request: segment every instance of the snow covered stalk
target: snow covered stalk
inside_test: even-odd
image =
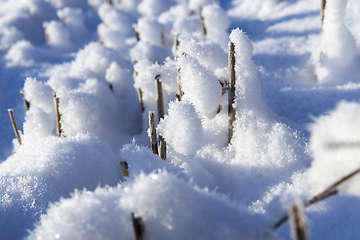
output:
[[[322,22],[321,26],[321,30],[323,30],[323,25],[325,14],[324,16],[326,4],[326,0],[321,0],[321,18]]]
[[[142,240],[145,231],[145,227],[141,217],[135,218],[134,213],[131,213],[132,220],[134,232],[135,238],[137,240]]]
[[[12,109],[8,109],[8,110],[10,117],[13,127],[15,134],[19,143],[20,146],[22,144],[21,140],[21,136],[20,136],[18,128],[13,114],[13,110]]]
[[[135,27],[134,32],[135,30],[135,36],[138,43],[140,40],[140,36],[139,31],[137,27]]]
[[[119,163],[121,171],[123,177],[123,181],[127,181],[125,179],[125,177],[130,177],[129,174],[128,170],[128,166],[127,162],[122,161]]]
[[[159,138],[159,155],[161,158],[162,159],[165,161],[166,159],[166,143],[165,139],[161,136]]]
[[[61,119],[61,115],[59,111],[59,99],[60,98],[56,97],[56,93],[53,93],[54,99],[55,110],[56,118],[56,125],[57,133],[58,137],[60,137],[62,132],[61,129],[61,125],[60,121]]]
[[[204,18],[202,14],[202,8],[200,8],[199,11],[200,18],[202,27],[203,33],[206,37],[207,34],[207,30],[205,25]]]
[[[160,77],[161,77],[159,74],[155,76],[156,90],[157,102],[158,114],[158,118],[160,122],[160,119],[164,118],[164,103],[163,99],[162,82],[160,81]]]
[[[294,203],[289,210],[288,214],[290,219],[290,222],[292,237],[295,240],[307,240],[309,239],[306,221],[306,217],[304,212],[304,208],[302,203],[301,200],[297,199]]]
[[[24,105],[27,111],[28,109],[29,111],[30,106],[30,102],[28,102],[25,98],[25,94],[24,90],[21,90],[20,92],[22,95],[24,103]]]
[[[235,97],[235,46],[233,42],[229,42],[229,51],[228,72],[229,83],[228,88],[228,142],[229,144],[232,138],[233,134],[234,127],[233,129],[233,124],[235,120],[235,109],[233,106],[234,101]]]
[[[156,126],[155,113],[153,112],[149,112],[149,134],[150,138],[151,146],[153,153],[153,154],[158,155],[157,141]]]
[[[357,169],[357,170],[344,177],[326,189],[321,193],[310,199],[311,200],[306,201],[305,206],[306,207],[310,206],[325,199],[334,195],[338,193],[338,189],[337,188],[342,184],[349,180],[355,176],[359,173],[360,173],[360,169]],[[287,215],[278,222],[277,223],[274,227],[274,230],[278,229],[283,224],[288,220],[289,216]]]
[[[161,42],[162,46],[165,46],[165,36],[164,31],[161,31]]]
[[[179,95],[177,96],[179,101],[181,101],[184,93],[182,90],[181,77],[181,68],[179,65],[177,72],[178,79],[179,91]],[[177,37],[174,38],[175,54],[175,59],[177,62],[178,58],[177,51],[180,44],[180,43]]]
[[[323,31],[323,27],[325,15],[326,0],[321,0],[321,22],[322,20],[321,25],[321,34]],[[323,53],[321,50],[320,55],[319,59],[321,63],[323,58]]]
[[[137,92],[139,101],[142,113],[144,112],[145,108],[143,102],[143,94],[141,89],[139,88],[138,87]]]

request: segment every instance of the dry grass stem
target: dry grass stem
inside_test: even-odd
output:
[[[161,77],[159,74],[155,76],[156,91],[157,101],[158,115],[158,119],[159,121],[164,118],[164,102],[163,98],[162,83],[160,80],[160,76]]]
[[[141,89],[139,88],[138,87],[137,92],[139,101],[142,113],[143,113],[145,109],[143,101],[143,94]]]
[[[158,155],[157,141],[156,126],[155,113],[153,112],[149,112],[149,122],[150,138],[151,146],[153,153],[153,154]]]
[[[141,217],[135,218],[134,213],[131,213],[132,220],[134,232],[135,238],[135,240],[142,240],[144,236],[145,230],[145,226],[143,222]]]
[[[229,51],[228,72],[228,76],[229,80],[228,89],[228,142],[229,144],[232,138],[234,129],[233,124],[235,120],[235,110],[233,106],[234,101],[235,97],[235,47],[234,43],[230,42],[229,45]]]
[[[19,145],[22,145],[21,138],[17,125],[15,119],[13,112],[13,110],[12,109],[8,109],[9,114],[13,127],[15,134],[19,143]]]
[[[54,103],[55,107],[56,121],[56,128],[58,137],[60,137],[62,133],[61,126],[61,122],[60,124],[61,119],[61,115],[59,111],[59,99],[60,98],[56,97],[56,93],[54,93]]]
[[[126,181],[125,177],[130,177],[129,175],[128,166],[127,162],[122,161],[122,162],[119,163],[121,171],[123,177],[123,181]]]
[[[135,27],[134,32],[135,30],[135,36],[138,43],[140,40],[140,36],[139,31],[137,27]]]
[[[30,102],[25,99],[25,94],[24,90],[21,90],[20,92],[22,95],[24,103],[24,105],[27,111],[28,109],[29,111],[30,106]]]
[[[206,26],[204,20],[204,18],[202,14],[202,8],[200,8],[199,11],[200,18],[202,27],[203,33],[206,37],[207,34],[207,31]]]
[[[161,159],[166,160],[166,143],[165,139],[161,136],[159,136],[159,157],[160,155]]]
[[[292,237],[295,240],[308,240],[309,238],[306,221],[306,217],[304,212],[304,208],[302,203],[301,200],[296,200],[289,210],[288,214],[290,219],[290,222]]]

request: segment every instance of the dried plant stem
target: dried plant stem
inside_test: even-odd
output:
[[[155,76],[156,90],[157,101],[158,115],[158,119],[160,122],[160,119],[164,118],[164,103],[163,99],[162,82],[160,81],[160,77],[161,77],[159,74]]]
[[[143,113],[145,109],[143,101],[143,94],[141,89],[139,88],[137,89],[138,97],[139,101],[142,113]]]
[[[21,138],[15,119],[13,112],[13,110],[12,109],[8,109],[9,114],[13,127],[15,134],[19,143],[19,145],[22,145]]]
[[[177,37],[175,37],[174,40],[174,58],[177,62],[178,57],[177,53],[180,43]]]
[[[296,200],[292,207],[290,208],[288,213],[290,220],[291,230],[292,234],[292,238],[295,240],[308,240],[309,238],[304,210],[303,204],[302,204],[301,200]]]
[[[165,36],[164,31],[161,31],[161,42],[162,46],[165,46]]]
[[[324,20],[325,16],[326,0],[321,0],[321,35],[323,31]],[[321,64],[323,57],[323,53],[321,50],[319,60]]]
[[[161,136],[159,136],[159,157],[160,155],[161,159],[166,160],[166,143],[165,139]]]
[[[306,201],[305,206],[306,207],[310,206],[327,198],[337,194],[338,192],[338,186],[339,186],[353,177],[359,173],[360,173],[360,169],[357,169],[357,170],[344,177],[338,181],[336,182],[321,193],[310,199],[311,200]],[[284,223],[288,220],[288,216],[286,216],[276,223],[274,227],[274,230],[278,229]]]
[[[119,163],[121,171],[123,177],[123,181],[126,181],[125,177],[130,177],[129,175],[128,166],[127,162],[122,161]]]
[[[21,90],[20,92],[22,95],[24,103],[24,105],[27,111],[28,109],[29,111],[30,106],[30,102],[28,102],[25,98],[25,94],[24,90]]]
[[[62,132],[61,129],[61,122],[60,124],[61,119],[61,115],[59,111],[59,99],[60,98],[56,97],[56,93],[54,93],[54,103],[55,107],[56,121],[56,125],[57,133],[58,137],[60,137]]]
[[[322,20],[321,28],[323,31],[323,25],[325,14],[326,0],[321,0],[321,22]]]
[[[207,34],[207,31],[203,15],[202,14],[202,8],[200,8],[199,11],[200,18],[202,27],[203,33],[206,37]]]
[[[135,32],[136,41],[139,42],[140,40],[140,36],[139,31],[137,27],[136,26],[134,30]]]
[[[181,75],[181,67],[178,67],[177,73],[178,79],[179,91],[179,95],[177,95],[179,101],[181,101],[184,93],[182,90]],[[177,37],[174,38],[175,54],[175,58],[176,62],[178,60],[178,56],[177,54],[178,48],[180,44],[180,43]]]
[[[181,74],[181,69],[179,66],[177,73],[178,77],[178,81],[179,91],[178,100],[181,101],[184,94],[184,92],[182,90]]]
[[[135,218],[134,213],[131,213],[132,220],[134,232],[135,238],[135,240],[142,240],[145,231],[145,227],[141,217]]]
[[[150,138],[151,146],[153,153],[153,154],[158,155],[157,141],[156,126],[155,113],[153,112],[149,112],[149,122]]]
[[[232,138],[234,129],[233,128],[233,124],[235,120],[235,109],[233,106],[234,101],[235,97],[235,47],[234,43],[230,42],[229,45],[229,52],[228,73],[229,82],[228,89],[228,142],[229,144]]]

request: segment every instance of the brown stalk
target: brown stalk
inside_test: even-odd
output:
[[[166,160],[166,143],[165,139],[161,136],[159,136],[159,157],[160,155],[161,159]]]
[[[132,220],[134,232],[135,238],[135,240],[140,240],[144,239],[145,227],[144,223],[143,222],[141,217],[135,218],[134,213],[131,213]]]
[[[59,99],[60,98],[56,97],[56,93],[53,93],[54,99],[55,110],[56,118],[56,128],[58,137],[60,137],[62,133],[61,126],[61,122],[60,124],[61,119],[61,115],[59,111]]]
[[[292,237],[295,240],[308,240],[309,238],[306,221],[306,217],[304,212],[304,208],[302,203],[301,200],[296,200],[289,210],[288,214],[290,219],[290,222]]]
[[[119,163],[121,171],[123,177],[123,181],[126,181],[125,177],[130,177],[129,175],[128,166],[127,162],[123,161],[122,161]]]
[[[25,91],[22,89],[20,92],[22,95],[24,103],[24,105],[27,111],[28,109],[29,111],[30,106],[30,102],[25,99]]]
[[[203,15],[202,14],[202,7],[199,9],[199,13],[202,27],[203,33],[205,36],[207,35],[207,31]]]
[[[162,82],[160,81],[160,77],[161,77],[159,74],[155,76],[156,91],[157,101],[158,115],[158,119],[159,121],[164,118],[164,103],[163,99]]]
[[[149,112],[149,120],[150,140],[151,146],[153,153],[153,154],[158,155],[157,141],[156,126],[155,113],[153,112]]]
[[[228,143],[230,143],[232,138],[234,129],[233,124],[235,120],[235,109],[233,106],[234,101],[235,97],[235,51],[235,47],[234,43],[230,42],[229,45],[229,50],[228,71],[228,76],[229,80],[228,89]]]
[[[19,145],[22,145],[21,138],[15,119],[13,112],[13,110],[12,109],[8,109],[9,114],[13,127],[15,134],[19,143]]]

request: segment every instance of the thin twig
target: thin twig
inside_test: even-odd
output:
[[[13,127],[15,134],[19,143],[19,145],[22,145],[21,138],[15,119],[13,112],[13,110],[12,109],[8,109],[8,110],[10,117]]]
[[[156,126],[155,113],[153,112],[149,112],[149,133],[151,146],[153,153],[153,154],[158,155],[157,141]]]
[[[229,80],[228,89],[228,142],[229,144],[232,138],[234,129],[233,124],[235,120],[235,110],[233,106],[234,101],[235,97],[235,51],[235,47],[234,43],[230,42],[229,45],[229,50],[228,71],[228,76]]]

